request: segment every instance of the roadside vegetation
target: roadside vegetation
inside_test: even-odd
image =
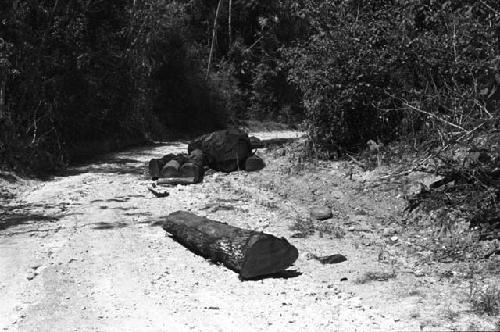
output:
[[[70,162],[96,153],[146,141],[240,125],[242,120],[272,120],[307,129],[313,149],[323,157],[336,157],[364,149],[370,140],[378,144],[403,139],[418,149],[465,141],[478,134],[498,130],[500,89],[500,7],[496,1],[429,1],[289,0],[272,2],[257,0],[147,0],[119,2],[39,0],[35,1],[6,1],[1,4],[0,57],[0,153],[2,165],[35,171],[62,168]]]
[[[272,155],[279,161],[275,180],[261,184],[287,200],[320,201],[332,207],[337,200],[313,174],[331,166],[324,160],[341,159],[346,182],[356,184],[351,190],[378,192],[405,202],[405,206],[374,213],[380,222],[379,242],[368,243],[380,246],[379,260],[393,265],[396,257],[411,260],[415,275],[437,274],[452,281],[469,284],[464,292],[471,310],[482,315],[498,316],[500,301],[497,279],[500,243],[500,3],[496,0],[368,0],[140,0],[100,1],[67,0],[1,1],[0,6],[0,168],[37,175],[65,168],[68,164],[99,153],[149,141],[196,134],[224,127],[277,121],[306,132],[306,141],[273,150]],[[299,213],[293,229],[298,239],[318,234],[342,240],[352,230],[303,218]],[[398,278],[392,267],[386,272],[368,271],[359,283]],[[458,318],[452,308],[443,314],[451,320]],[[278,209],[275,203],[261,202],[271,209]],[[364,217],[361,203],[358,217]]]

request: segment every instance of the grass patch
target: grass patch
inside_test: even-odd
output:
[[[396,273],[394,270],[390,272],[372,271],[370,271],[365,273],[355,281],[355,283],[360,284],[364,284],[373,281],[388,281],[388,280],[396,278]]]
[[[310,236],[314,234],[316,230],[314,224],[314,222],[310,219],[296,219],[294,224],[290,227],[290,230],[298,232],[291,237],[301,238],[304,238]]]
[[[341,239],[345,237],[346,233],[343,227],[335,224],[323,221],[315,221],[311,219],[296,219],[295,223],[290,227],[290,230],[298,232],[292,237],[297,237],[304,238],[310,236],[314,234],[318,231],[321,238],[325,236],[325,235],[335,237],[333,238]]]
[[[473,292],[470,299],[473,311],[479,314],[485,314],[490,316],[494,316],[500,314],[500,289],[496,285],[490,284],[485,284],[480,287],[476,288]]]

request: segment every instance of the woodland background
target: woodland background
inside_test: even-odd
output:
[[[335,157],[344,153],[364,149],[368,140],[385,143],[396,140],[407,140],[418,146],[430,142],[443,145],[478,131],[497,131],[500,127],[500,3],[496,0],[281,0],[9,0],[0,2],[0,165],[4,168],[36,173],[56,170],[97,153],[151,140],[198,133],[240,124],[245,120],[269,120],[287,123],[307,131],[314,150],[324,157]]]

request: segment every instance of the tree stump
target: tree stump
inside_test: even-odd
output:
[[[286,269],[294,263],[298,257],[298,250],[285,239],[255,231],[243,229],[195,215],[187,212],[179,211],[168,215],[163,224],[163,229],[172,235],[175,240],[192,251],[204,257],[223,264],[230,269],[239,273],[240,279],[250,279],[279,272]]]

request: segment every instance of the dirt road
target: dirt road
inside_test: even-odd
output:
[[[359,190],[355,181],[349,182],[336,164],[315,174],[316,180],[324,176],[323,188],[312,188],[312,199],[306,198],[293,186],[302,186],[294,176],[286,177],[289,194],[274,190],[276,175],[282,165],[269,154],[264,153],[268,167],[259,173],[236,172],[231,174],[209,173],[202,184],[170,188],[170,197],[156,198],[146,190],[150,182],[144,175],[145,164],[150,158],[169,153],[186,152],[186,144],[177,142],[110,155],[90,164],[70,169],[67,175],[42,182],[10,203],[5,209],[7,223],[0,232],[0,328],[10,331],[321,331],[451,329],[471,321],[465,316],[452,322],[441,314],[444,309],[461,306],[457,287],[430,276],[415,275],[414,270],[382,261],[377,226],[386,218],[397,213],[401,203],[396,194],[376,197]],[[187,210],[241,227],[261,230],[288,238],[299,250],[299,258],[291,272],[281,277],[241,282],[235,273],[195,255],[168,237],[158,224],[163,216],[178,210]],[[308,214],[307,210],[321,190],[331,198],[338,213],[332,221],[346,232],[343,236],[318,233],[305,238],[292,237],[296,232],[290,228]],[[337,253],[347,255],[348,262],[324,266],[310,257]],[[381,280],[359,280],[368,271],[379,271]],[[297,133],[280,133],[291,137]]]

